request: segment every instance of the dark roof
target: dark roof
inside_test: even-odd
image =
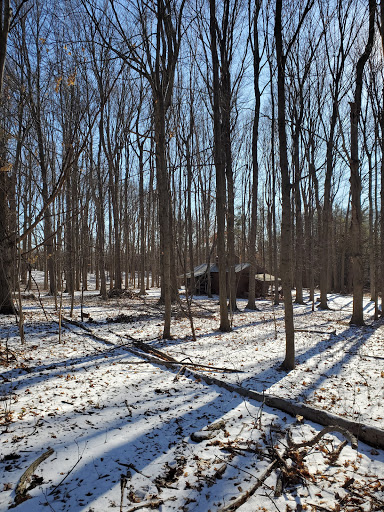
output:
[[[193,272],[194,276],[194,277],[198,277],[202,276],[206,273],[208,268],[208,264],[206,262],[195,267]],[[211,274],[212,273],[216,273],[218,272],[218,268],[216,264],[212,262],[209,266]],[[187,279],[191,277],[191,272],[188,272],[186,275]]]
[[[208,269],[208,265],[206,262],[195,267],[193,273],[195,278],[200,277],[207,273]],[[268,282],[275,282],[275,277],[267,273],[255,273],[255,279],[259,281]],[[250,267],[250,263],[240,263],[235,265],[235,273],[238,273]],[[218,265],[215,263],[210,263],[209,267],[210,273],[219,273]],[[191,278],[191,271],[185,274],[187,278]]]

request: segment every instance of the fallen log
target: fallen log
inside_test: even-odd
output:
[[[81,322],[64,317],[62,317],[61,325],[67,328],[66,324],[68,324],[73,325],[82,329],[87,333],[87,335],[91,337],[97,341],[99,341],[108,345],[115,345],[114,343],[110,341],[105,338],[101,337],[94,333],[94,331],[81,323]]]
[[[302,416],[307,420],[326,426],[337,425],[347,430],[354,435],[360,440],[371,446],[384,449],[384,430],[376,427],[360,423],[342,417],[324,410],[315,408],[299,402],[294,402],[290,400],[270,395],[227,383],[217,378],[196,371],[191,368],[187,370],[195,377],[202,380],[209,384],[214,384],[245,397],[261,402],[270,407],[278,409],[294,417],[298,416]],[[142,350],[136,350],[134,347],[124,346],[124,349],[139,357],[143,358],[154,364],[159,364],[173,369],[175,365],[186,366],[186,362],[179,362],[166,354],[154,348],[139,340],[135,340],[134,344]],[[90,333],[93,337],[98,338],[105,343],[119,347],[105,339]],[[161,355],[163,359],[150,355],[149,351],[154,352],[160,356]],[[79,327],[87,329],[79,323]]]
[[[244,371],[242,370],[231,369],[223,367],[217,367],[209,365],[205,365],[197,363],[184,362],[174,361],[166,361],[167,365],[165,366],[171,367],[175,365],[185,367],[189,367],[206,369],[212,371],[220,371],[226,373],[244,373]],[[131,365],[142,364],[146,362],[140,362],[120,361],[119,364],[124,364]],[[159,364],[163,364],[164,360],[160,359],[158,362]],[[157,359],[153,358],[151,359],[154,361]]]
[[[306,333],[322,334],[327,335],[334,335],[336,334],[336,330],[330,331],[326,331],[307,329],[303,329],[297,328],[299,329],[294,329],[295,332]]]
[[[189,369],[188,370],[193,376],[205,381],[208,384],[215,384],[239,395],[261,402],[270,407],[278,409],[294,417],[298,416],[302,416],[307,420],[317,423],[324,426],[339,426],[347,430],[358,439],[372,446],[379,448],[384,449],[384,430],[376,427],[350,420],[324,410],[309,406],[303,403],[290,401],[291,400],[270,395],[227,383],[217,378]]]

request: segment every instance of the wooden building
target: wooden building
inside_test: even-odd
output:
[[[211,294],[219,294],[219,286],[218,265],[215,263],[208,264],[204,263],[195,267],[193,272],[195,283],[193,294],[198,295],[204,295],[208,294],[209,284],[210,281]],[[249,288],[249,279],[250,263],[240,263],[235,265],[237,298],[248,298]],[[262,267],[257,265],[255,277],[255,296],[260,297],[265,296],[268,292],[269,287],[275,282],[275,277],[265,272]],[[186,287],[190,291],[191,283],[191,273],[186,273]]]

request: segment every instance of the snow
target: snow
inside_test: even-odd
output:
[[[312,303],[294,306],[296,335],[296,368],[287,374],[280,369],[285,349],[283,306],[274,307],[269,300],[257,300],[258,311],[245,311],[246,301],[238,300],[239,311],[233,314],[233,330],[229,333],[218,332],[219,318],[218,299],[194,298],[193,307],[197,340],[193,342],[189,321],[176,307],[172,324],[173,340],[162,340],[162,311],[157,305],[158,290],[151,290],[145,298],[101,300],[95,292],[85,293],[84,309],[93,319],[83,324],[106,342],[97,340],[81,327],[64,322],[60,344],[58,318],[52,298],[41,295],[45,315],[37,299],[24,299],[26,343],[21,344],[17,326],[11,317],[0,318],[0,350],[2,365],[0,396],[0,511],[14,504],[16,487],[25,470],[50,447],[55,452],[36,467],[28,499],[15,506],[19,512],[135,510],[206,512],[219,510],[252,486],[279,452],[284,458],[287,447],[286,435],[289,430],[295,442],[311,439],[323,427],[300,418],[295,418],[218,386],[208,384],[191,371],[178,374],[180,367],[166,368],[131,353],[132,338],[142,341],[176,359],[242,371],[234,373],[213,370],[206,373],[224,382],[300,402],[379,428],[383,428],[384,408],[384,351],[382,322],[373,322],[373,305],[367,300],[365,308],[366,328],[349,326],[352,305],[351,297],[331,295],[327,312],[312,308]],[[289,452],[286,468],[297,468],[285,482],[281,496],[275,495],[281,468],[275,467],[259,488],[238,508],[239,512],[305,510],[384,510],[384,452],[360,442],[357,450],[347,444],[335,462],[330,462],[329,455],[343,440],[343,435],[330,433],[314,446]],[[80,322],[80,298],[78,294],[73,319]],[[69,299],[64,293],[64,316],[69,316]],[[126,315],[125,322],[110,322],[119,315]],[[199,432],[203,440],[197,443],[194,434]],[[215,430],[207,430],[212,424],[220,426]]]

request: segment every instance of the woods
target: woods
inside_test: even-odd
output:
[[[0,506],[22,512],[134,510],[201,512],[292,510],[384,511],[384,370],[384,309],[384,0],[64,0],[4,0],[0,1]]]
[[[153,3],[85,0],[54,1],[28,0],[1,3],[0,60],[0,145],[0,313],[23,313],[17,292],[31,288],[31,269],[45,271],[45,287],[58,303],[59,293],[68,292],[73,299],[75,292],[87,289],[87,275],[94,274],[97,289],[105,300],[109,291],[138,287],[143,296],[148,288],[160,285],[164,315],[163,338],[172,337],[171,310],[185,275],[197,265],[219,263],[220,331],[230,331],[237,306],[236,263],[250,263],[252,276],[258,267],[276,278],[271,301],[278,304],[280,277],[285,310],[286,356],[283,366],[290,371],[295,365],[293,303],[303,303],[303,288],[320,290],[320,307],[326,309],[329,292],[353,292],[352,324],[363,325],[363,293],[370,293],[379,316],[384,280],[381,262],[384,244],[383,187],[383,14],[375,2],[314,0],[305,2],[226,0],[159,0]],[[255,310],[255,283],[250,280],[247,309]]]

